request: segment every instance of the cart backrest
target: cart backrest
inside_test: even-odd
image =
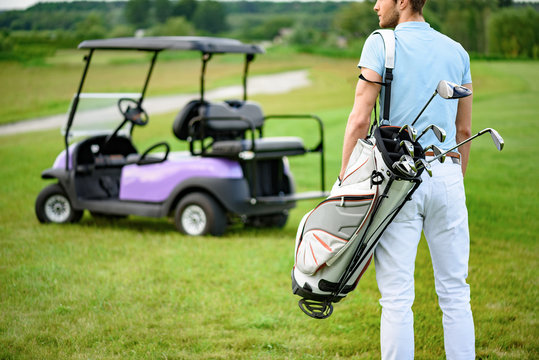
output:
[[[209,137],[220,140],[227,139],[234,139],[242,136],[248,129],[255,130],[259,129],[263,126],[264,120],[264,115],[259,104],[255,102],[249,101],[229,100],[221,102],[205,102],[203,103],[199,100],[195,100],[188,103],[180,112],[176,118],[173,127],[173,131],[177,138],[181,140],[186,140],[190,134],[190,127],[194,127],[192,134],[195,134],[197,139]],[[191,121],[199,116],[203,121]],[[200,127],[204,124],[203,132]]]

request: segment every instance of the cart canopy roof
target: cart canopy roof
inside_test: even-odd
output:
[[[251,54],[264,53],[264,49],[258,45],[246,44],[234,39],[223,38],[186,36],[162,36],[158,37],[139,37],[116,38],[93,40],[86,40],[79,44],[78,49],[104,49],[153,51],[170,50],[190,50],[199,51],[205,53],[236,53]]]

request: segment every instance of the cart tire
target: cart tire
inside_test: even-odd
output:
[[[202,193],[193,193],[187,195],[183,198],[179,202],[174,213],[174,221],[176,227],[181,233],[192,236],[200,236],[210,234],[215,236],[219,236],[223,234],[226,228],[227,222],[226,214],[222,207],[211,197]]]
[[[83,215],[83,210],[74,210],[64,189],[58,184],[53,184],[46,187],[41,191],[36,200],[35,207],[36,216],[41,223],[74,223],[79,221]]]

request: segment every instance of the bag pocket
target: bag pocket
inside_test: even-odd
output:
[[[304,224],[296,253],[296,267],[305,274],[312,275],[341,251],[347,245],[349,240],[360,225],[368,213],[374,198],[374,194],[365,194],[367,195],[349,196],[341,196],[329,198],[320,203],[309,215]]]
[[[312,275],[322,266],[345,246],[348,241],[330,234],[322,230],[313,230],[304,234],[296,255],[296,265],[299,270],[305,274]]]

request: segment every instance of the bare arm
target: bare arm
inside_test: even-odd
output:
[[[356,144],[358,139],[366,137],[369,129],[371,112],[376,103],[376,99],[380,90],[381,86],[361,80],[359,79],[356,87],[355,98],[353,108],[349,116],[344,136],[342,156],[342,167],[339,175],[342,180],[351,154]],[[366,79],[373,81],[382,82],[381,76],[374,71],[364,67],[361,72]]]
[[[455,123],[456,125],[456,142],[459,143],[471,136],[472,112],[473,94],[471,96],[459,99],[457,114]],[[461,162],[463,177],[465,174],[469,159],[471,145],[471,141],[459,147],[459,151],[461,155]],[[473,90],[470,82],[469,84],[464,84],[463,86]]]

